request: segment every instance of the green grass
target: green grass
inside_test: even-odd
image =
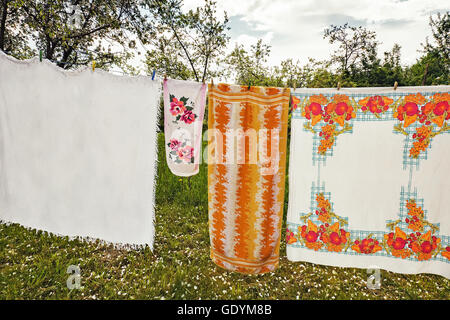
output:
[[[284,256],[285,246],[282,240],[280,266],[275,272],[262,275],[243,275],[225,271],[215,266],[209,258],[209,242],[207,208],[207,185],[206,164],[201,165],[200,173],[190,179],[178,177],[170,173],[165,163],[164,144],[162,134],[159,143],[160,148],[156,200],[156,234],[154,252],[147,248],[127,251],[99,242],[90,243],[26,229],[18,225],[0,224],[0,299],[450,299],[450,281],[440,276],[424,274],[418,275],[405,275],[382,271],[382,285],[380,290],[371,290],[366,287],[367,272],[360,269],[330,267],[305,263],[290,263]],[[67,277],[66,270],[69,265],[80,265],[82,289],[69,290],[66,286]]]

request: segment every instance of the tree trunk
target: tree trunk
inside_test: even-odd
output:
[[[68,57],[69,58],[73,51],[73,47],[69,47],[67,50],[64,50],[62,60],[57,65],[62,68],[64,69],[68,69],[72,67],[72,64],[68,64],[67,59],[68,61]]]
[[[2,12],[0,23],[0,50],[4,51],[5,43],[6,26],[7,10],[7,6],[8,0],[2,0],[1,3],[1,7],[2,9],[1,14]]]

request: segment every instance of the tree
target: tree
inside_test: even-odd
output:
[[[141,13],[138,1],[128,0],[74,0],[70,1],[64,0],[50,0],[46,1],[26,0],[13,0],[14,4],[18,11],[19,19],[22,23],[18,26],[28,32],[27,42],[32,43],[38,49],[43,50],[45,58],[55,61],[62,68],[69,69],[79,65],[86,65],[95,59],[97,67],[108,68],[112,63],[123,66],[125,60],[132,56],[128,38],[127,31],[141,33],[145,32],[141,29],[149,24],[144,24],[145,18]],[[113,52],[113,48],[122,46],[123,52]],[[14,21],[17,27],[18,20]]]
[[[302,69],[302,77],[303,81],[301,84],[302,87],[317,88],[325,88],[336,87],[339,81],[342,86],[348,86],[346,87],[356,86],[348,80],[343,81],[340,75],[334,74],[331,70],[331,61],[317,61],[310,57],[308,62]]]
[[[191,10],[186,13],[182,11],[182,0],[145,0],[146,7],[153,15],[156,21],[156,29],[159,37],[152,42],[153,48],[147,52],[147,68],[149,73],[155,70],[170,77],[185,79],[193,79],[197,81],[205,81],[205,79],[217,76],[218,72],[212,70],[211,65],[217,62],[230,38],[226,35],[228,20],[226,11],[222,20],[217,17],[216,10],[216,1],[206,0],[203,7],[199,7],[195,10]]]
[[[426,43],[422,45],[426,54],[432,54],[442,61],[443,65],[447,66],[447,72],[450,68],[450,12],[446,12],[443,16],[438,12],[435,19],[430,15],[429,21],[429,25],[431,29],[433,40],[431,43],[427,37]]]
[[[0,50],[19,59],[24,59],[29,58],[33,55],[33,51],[30,47],[27,41],[29,32],[30,32],[25,26],[24,28],[23,18],[19,13],[18,5],[16,0],[0,0]]]
[[[422,49],[423,55],[411,66],[405,69],[405,80],[408,85],[429,85],[448,84],[450,80],[450,16],[448,11],[446,14],[442,15],[438,13],[434,19],[432,15],[430,17],[429,26],[430,26],[433,37],[431,41],[427,38],[425,44],[422,44]]]
[[[332,54],[331,61],[338,64],[341,72],[346,77],[350,72],[351,67],[355,68],[360,67],[362,62],[375,52],[379,43],[376,40],[376,33],[360,26],[358,27],[351,26],[347,23],[342,26],[331,25],[329,28],[325,29],[323,39],[328,38],[330,44],[337,44],[338,46],[337,50]]]
[[[278,74],[280,78],[284,81],[287,86],[292,87],[300,87],[302,83],[302,69],[298,60],[294,62],[295,61],[291,58],[281,61],[280,66],[275,68],[275,73]]]
[[[251,45],[249,53],[245,49],[243,45],[236,45],[233,51],[224,59],[227,66],[227,76],[234,78],[237,83],[243,85],[277,86],[283,86],[283,76],[280,69],[272,68],[266,65],[271,49],[270,45],[264,44],[260,38],[256,44]]]
[[[398,85],[402,85],[406,84],[404,77],[404,70],[401,65],[401,46],[397,44],[394,44],[392,50],[384,53],[384,60],[382,66],[381,66],[383,73],[384,84],[388,86],[393,84],[397,81]]]

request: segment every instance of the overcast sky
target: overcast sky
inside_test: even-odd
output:
[[[351,25],[362,26],[377,32],[378,41],[382,42],[379,48],[379,55],[391,49],[394,43],[401,44],[402,64],[411,64],[420,55],[417,51],[427,36],[432,36],[428,24],[430,14],[443,13],[450,10],[450,0],[316,0],[217,0],[218,14],[226,10],[230,19],[230,32],[231,40],[228,48],[233,48],[236,42],[249,46],[261,38],[273,47],[269,63],[275,65],[285,58],[299,59],[302,64],[306,63],[309,56],[318,59],[328,59],[333,49],[327,40],[323,39],[323,30],[331,24],[341,25],[347,22]],[[194,8],[203,4],[204,0],[184,0],[186,9]]]

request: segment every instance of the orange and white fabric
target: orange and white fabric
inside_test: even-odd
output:
[[[166,151],[166,158],[168,166],[172,173],[179,176],[191,176],[198,173],[201,159],[200,153],[202,136],[202,129],[206,100],[206,84],[192,81],[166,79],[163,84],[164,94],[164,127]]]
[[[237,272],[254,274],[274,271],[278,265],[284,197],[288,109],[290,93],[289,89],[254,87],[222,84],[216,85],[209,85],[208,178],[209,224],[211,247],[211,258],[220,267]]]

